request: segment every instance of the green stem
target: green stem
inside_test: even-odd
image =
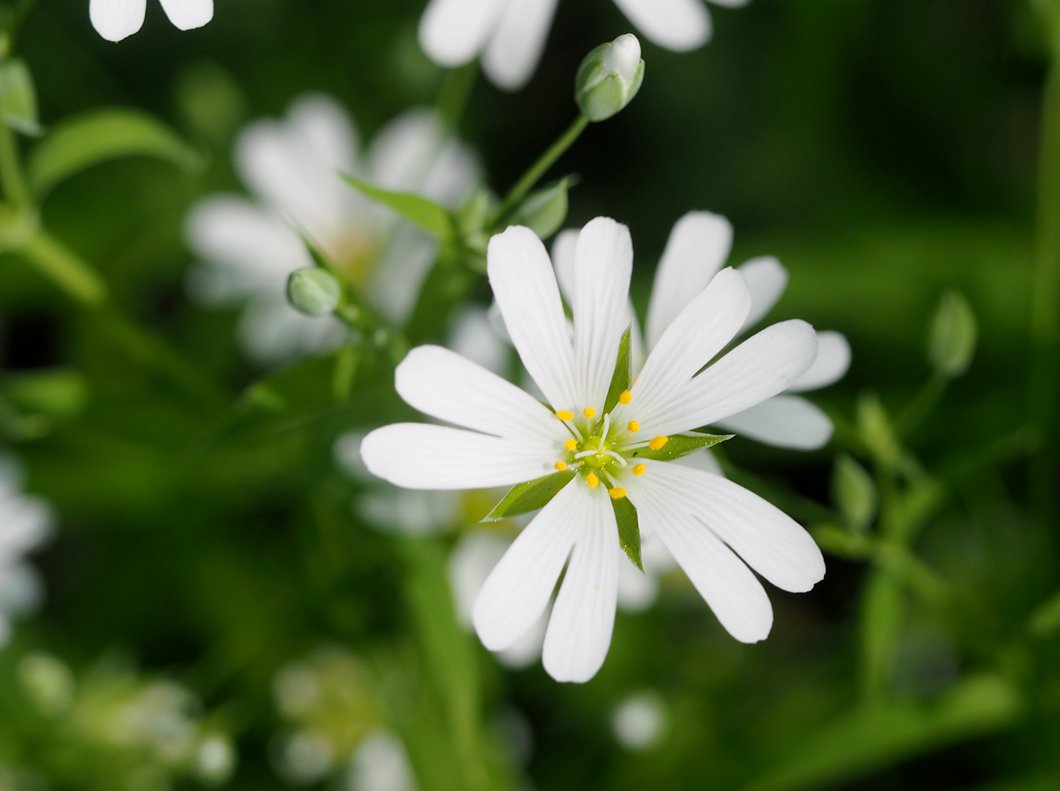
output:
[[[15,135],[5,124],[0,123],[0,184],[7,199],[15,208],[21,208],[30,204],[30,194],[22,172]]]
[[[1056,524],[1057,500],[1055,473],[1057,460],[1055,443],[1049,441],[1055,428],[1056,409],[1060,391],[1056,362],[1060,355],[1058,340],[1060,336],[1060,53],[1056,53],[1049,69],[1043,95],[1039,163],[1039,182],[1035,265],[1031,290],[1030,333],[1032,355],[1029,387],[1031,415],[1038,424],[1045,440],[1032,459],[1031,480],[1034,511],[1043,525]]]
[[[900,437],[905,438],[925,420],[938,405],[947,388],[948,380],[944,377],[936,373],[925,383],[923,388],[895,419],[895,430]]]
[[[512,212],[542,177],[582,134],[590,122],[586,115],[580,114],[568,128],[543,154],[526,172],[507,194],[497,214],[495,225],[498,225],[508,219]]]
[[[72,300],[87,308],[94,309],[102,307],[109,300],[106,286],[93,269],[42,229],[38,231],[26,240],[19,249],[20,253]]]
[[[438,111],[447,129],[452,133],[458,129],[478,72],[477,63],[473,62],[456,69],[449,70],[442,85],[437,104]]]

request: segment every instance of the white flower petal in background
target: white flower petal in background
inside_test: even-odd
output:
[[[769,313],[779,300],[787,286],[788,280],[788,273],[775,257],[760,257],[749,261],[740,266],[739,270],[744,277],[751,296],[752,309],[747,318],[743,329],[746,330],[756,324]]]
[[[802,450],[814,450],[823,447],[831,439],[833,427],[828,417],[816,406],[804,398],[793,395],[778,395],[743,411],[718,421],[718,426],[727,431],[778,447]]]
[[[421,45],[430,58],[441,65],[450,67],[462,65],[477,56],[485,46],[511,0],[430,0],[419,25],[419,37]]]
[[[818,332],[818,354],[812,366],[799,377],[788,389],[793,392],[804,392],[818,389],[833,384],[844,376],[849,368],[851,357],[851,350],[848,342],[842,334],[832,331]]]
[[[10,632],[10,617],[31,611],[40,601],[42,588],[38,574],[24,562],[25,556],[39,547],[47,538],[50,532],[52,519],[50,511],[43,501],[23,494],[21,469],[12,457],[0,454],[0,647],[4,644]]]
[[[637,28],[653,43],[674,51],[687,51],[700,47],[709,40],[711,33],[711,21],[703,0],[615,0],[616,4]]]
[[[92,25],[104,39],[114,42],[120,41],[140,30],[145,19],[147,0],[90,0],[89,13]],[[213,18],[213,0],[160,0],[164,12],[174,26],[183,31],[201,27],[208,23]]]
[[[350,766],[347,787],[352,791],[414,791],[417,787],[409,759],[402,743],[393,735],[384,731],[376,731],[365,737],[356,752]]]
[[[616,739],[624,748],[637,751],[649,749],[660,742],[666,730],[668,717],[665,705],[659,695],[653,692],[639,692],[624,699],[615,710],[611,718],[612,730]]]
[[[166,14],[173,25],[183,31],[202,27],[213,19],[213,0],[159,0]]]
[[[506,90],[515,90],[522,87],[528,81],[541,58],[555,12],[557,0],[510,0],[497,27],[484,51],[482,58],[483,70],[493,83]]]

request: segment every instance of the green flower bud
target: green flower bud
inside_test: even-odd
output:
[[[336,279],[326,270],[318,267],[308,267],[294,271],[289,277],[287,284],[287,297],[291,305],[301,313],[311,316],[322,316],[332,314],[340,303],[342,296],[342,288]]]
[[[832,484],[833,499],[848,525],[859,530],[867,529],[876,512],[877,496],[876,486],[868,472],[851,457],[844,454],[838,457],[833,471]]]
[[[633,34],[624,34],[610,43],[596,47],[583,61],[577,74],[575,98],[583,114],[591,121],[597,122],[608,119],[619,112],[629,104],[640,89],[643,80],[645,64],[641,57],[640,43]]]
[[[965,298],[959,293],[950,291],[944,295],[935,314],[929,337],[929,357],[933,366],[939,374],[947,378],[954,378],[963,374],[969,366],[975,350],[977,339],[977,324],[973,313]]]

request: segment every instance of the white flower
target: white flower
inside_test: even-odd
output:
[[[333,348],[343,338],[343,328],[333,317],[311,318],[300,314],[285,302],[286,277],[293,271],[313,264],[298,234],[303,233],[338,266],[360,283],[373,305],[392,321],[406,316],[420,284],[434,258],[437,246],[430,238],[363,197],[339,177],[347,172],[388,189],[415,192],[452,206],[474,189],[478,171],[475,158],[467,148],[447,136],[439,119],[428,110],[405,113],[382,129],[366,152],[360,152],[355,128],[345,111],[330,98],[310,94],[293,102],[284,120],[254,122],[240,134],[235,151],[236,170],[254,197],[225,195],[206,198],[191,211],[186,228],[187,243],[205,264],[192,272],[191,293],[209,302],[248,301],[239,330],[245,351],[260,362],[275,363]]]
[[[666,729],[668,716],[665,704],[657,693],[646,691],[628,696],[615,710],[612,716],[612,729],[616,739],[620,744],[628,749],[636,751],[648,749],[658,744]]]
[[[143,24],[146,12],[147,0],[90,0],[89,11],[92,25],[103,38],[113,42],[119,41],[139,31]],[[213,0],[159,0],[167,16],[173,25],[183,31],[202,27],[213,18]]]
[[[0,454],[0,647],[6,643],[10,630],[9,618],[32,608],[40,599],[40,582],[34,570],[23,562],[23,557],[41,544],[48,536],[51,519],[47,506],[41,500],[24,496],[21,491],[21,473],[13,459]]]
[[[656,272],[648,309],[643,351],[637,350],[634,368],[639,369],[645,354],[654,348],[681,312],[721,269],[730,253],[733,235],[732,227],[725,217],[707,212],[698,211],[685,214],[674,226]],[[835,331],[817,332],[818,353],[813,365],[786,388],[785,392],[746,410],[716,422],[716,427],[775,446],[805,450],[817,449],[827,443],[832,434],[832,423],[820,409],[798,394],[828,386],[842,378],[850,365],[851,351],[845,337]],[[776,258],[761,256],[738,267],[751,294],[751,310],[741,329],[741,334],[759,322],[776,304],[786,288],[789,275]],[[572,230],[560,233],[552,249],[562,294],[570,303],[577,232]],[[643,346],[634,318],[634,346]],[[708,456],[708,450],[695,456]]]
[[[357,750],[349,767],[347,788],[351,791],[415,791],[417,786],[410,761],[402,743],[393,735],[386,731],[376,731],[365,738]]]
[[[660,540],[732,635],[745,643],[765,639],[772,625],[772,610],[763,588],[744,562],[775,585],[789,591],[808,591],[824,574],[823,556],[805,531],[777,508],[722,477],[657,459],[673,436],[675,448],[690,440],[678,437],[756,405],[785,389],[811,365],[816,355],[816,334],[804,321],[787,321],[765,329],[705,368],[743,326],[752,306],[743,276],[731,269],[718,274],[683,310],[656,345],[634,385],[604,412],[622,335],[628,324],[632,246],[627,228],[601,217],[580,231],[573,269],[573,341],[570,337],[553,266],[541,241],[527,228],[513,227],[490,240],[488,276],[508,332],[528,373],[551,405],[550,409],[521,389],[446,349],[427,346],[414,349],[397,369],[395,386],[406,403],[456,427],[399,423],[371,432],[361,447],[369,471],[401,487],[450,490],[504,486],[532,480],[555,471],[574,472],[573,477],[527,526],[491,573],[477,599],[471,618],[484,646],[498,652],[516,643],[545,612],[562,570],[568,568],[549,618],[543,651],[544,668],[559,681],[586,681],[596,673],[607,654],[614,620],[621,553],[612,501],[628,497],[637,512],[643,535]]]
[[[500,87],[511,90],[521,87],[530,77],[540,59],[558,0],[431,0],[421,19],[419,31],[421,46],[435,62],[447,67],[460,66],[481,54],[483,68],[488,77]],[[643,35],[656,44],[674,51],[687,51],[706,44],[711,34],[710,16],[703,0],[613,0]],[[714,4],[730,7],[744,6],[751,0],[711,0]]]

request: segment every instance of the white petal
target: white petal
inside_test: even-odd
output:
[[[649,353],[667,328],[693,299],[705,288],[727,259],[731,248],[733,232],[727,218],[707,212],[689,212],[677,221],[673,228],[656,272],[647,314],[646,337]]]
[[[701,522],[737,553],[752,568],[777,587],[790,592],[806,592],[824,577],[825,569],[823,555],[807,531],[781,511],[757,495],[725,478],[674,464],[647,462],[648,470],[637,483],[641,485],[636,492],[650,485],[654,496],[672,503],[675,510],[679,510]]]
[[[710,0],[713,4],[729,8],[739,8],[744,7],[750,3],[750,0]]]
[[[676,51],[686,51],[701,46],[709,40],[711,32],[710,18],[702,0],[615,0],[616,4],[637,28],[649,39],[660,46]]]
[[[421,286],[435,260],[438,248],[437,242],[419,229],[405,223],[392,224],[390,234],[372,266],[366,288],[371,303],[392,322],[402,323],[414,307]],[[381,207],[366,207],[358,213],[360,218],[367,220],[371,217],[379,217],[375,210]],[[380,226],[389,225],[394,218],[381,218]]]
[[[499,376],[445,348],[434,346],[422,346],[411,350],[396,370],[395,383],[397,391],[408,404],[437,419],[497,436],[525,437],[545,444],[554,442],[558,448],[569,435],[561,422],[541,404],[528,394]]]
[[[651,416],[665,412],[675,393],[688,386],[692,377],[729,343],[743,324],[750,306],[750,295],[739,273],[730,268],[718,273],[667,328],[651,352],[632,390],[633,402],[616,417],[621,421],[625,416],[636,417],[642,424],[651,423]]]
[[[743,342],[666,400],[653,404],[650,411],[636,413],[644,436],[667,435],[687,431],[713,423],[745,410],[783,391],[810,366],[816,354],[816,336],[811,325],[799,320],[791,320],[770,326]],[[634,407],[638,401],[634,390]]]
[[[601,667],[610,646],[616,609],[619,565],[621,559],[614,513],[607,494],[600,490],[593,492],[576,479],[571,484],[583,504],[583,515],[576,528],[576,539],[571,561],[551,614],[545,638],[542,657],[545,670],[557,681],[581,683],[590,680]]]
[[[555,409],[575,409],[579,400],[574,375],[573,352],[554,271],[544,246],[533,232],[524,227],[512,227],[491,239],[488,251],[488,277],[508,333],[527,371]]]
[[[551,447],[522,440],[504,439],[448,427],[422,424],[406,423],[386,426],[368,434],[361,446],[362,457],[369,470],[375,475],[395,485],[412,489],[477,489],[512,485],[539,477],[550,471]]]
[[[251,300],[244,310],[237,328],[241,346],[249,356],[261,364],[272,367],[301,357],[325,353],[334,349],[347,335],[345,327],[334,317],[308,317],[294,310],[286,301],[281,287],[271,294],[262,294]]]
[[[511,540],[497,532],[481,530],[477,530],[461,537],[450,556],[447,566],[450,585],[453,592],[455,609],[459,621],[465,626],[470,627],[472,610],[475,601],[486,580],[512,544]]]
[[[5,565],[0,558],[0,617],[10,614],[23,614],[35,610],[43,597],[43,585],[37,572],[27,565],[19,563]]]
[[[359,741],[348,771],[349,785],[345,786],[360,791],[415,791],[417,785],[409,759],[400,741],[392,735],[384,731],[373,731]]]
[[[788,273],[775,257],[761,257],[749,261],[739,267],[739,271],[743,274],[748,288],[751,294],[751,310],[745,322],[744,330],[758,323],[778,302],[788,284]]]
[[[431,0],[421,19],[419,27],[419,41],[427,55],[438,64],[449,67],[462,65],[475,57],[485,46],[507,4],[507,0]]]
[[[213,0],[160,0],[162,6],[171,23],[180,30],[187,30],[199,28],[210,22],[213,16]]]
[[[629,324],[629,288],[633,255],[632,244],[628,228],[608,218],[595,218],[579,232],[576,255],[573,304],[575,372],[578,378],[578,401],[574,406],[579,408],[591,405],[601,410],[613,375],[622,333]]]
[[[482,61],[483,69],[493,83],[507,90],[517,90],[527,82],[539,62],[555,11],[556,0],[510,0],[497,29],[484,52]]]
[[[629,612],[640,612],[651,606],[658,597],[658,580],[655,575],[638,569],[628,560],[620,560],[617,592],[619,608]]]
[[[802,397],[789,395],[778,395],[752,407],[718,422],[718,426],[730,432],[774,446],[802,450],[813,450],[823,447],[832,436],[833,428],[830,420],[819,408]]]
[[[568,305],[573,303],[573,299],[575,280],[575,266],[579,232],[572,229],[568,229],[559,233],[554,239],[551,251],[551,255],[562,297]]]
[[[359,145],[358,133],[348,113],[337,101],[324,94],[311,93],[299,96],[292,103],[287,114],[287,127],[297,135],[318,161],[324,164],[331,170],[351,170],[355,166]],[[328,181],[337,181],[333,173]]]
[[[851,350],[848,342],[842,334],[832,331],[817,332],[818,352],[815,361],[788,389],[793,392],[801,392],[815,390],[833,384],[844,376],[849,367],[851,359]]]
[[[763,588],[747,566],[706,527],[698,522],[675,503],[666,487],[651,479],[659,466],[666,467],[666,463],[652,464],[647,474],[630,482],[629,495],[637,510],[640,521],[662,541],[726,630],[737,640],[748,644],[767,638],[772,624],[772,608]],[[700,473],[705,478],[721,481],[725,479]]]
[[[312,261],[297,236],[282,219],[239,197],[219,196],[205,199],[194,206],[185,223],[185,236],[187,244],[203,261],[230,271],[233,275],[229,285],[244,293],[259,293],[282,294],[288,274],[296,269],[311,265]]]
[[[108,41],[117,42],[135,33],[141,28],[145,18],[146,0],[91,0],[89,10],[91,23],[100,35]]]
[[[479,637],[489,650],[500,651],[511,646],[529,631],[544,612],[575,540],[589,517],[589,510],[584,493],[587,488],[575,479],[549,502],[520,534],[490,574],[477,597],[472,612],[472,621]]]
[[[701,450],[680,458],[673,463],[714,475],[724,476],[724,472],[715,455],[709,450]]]

